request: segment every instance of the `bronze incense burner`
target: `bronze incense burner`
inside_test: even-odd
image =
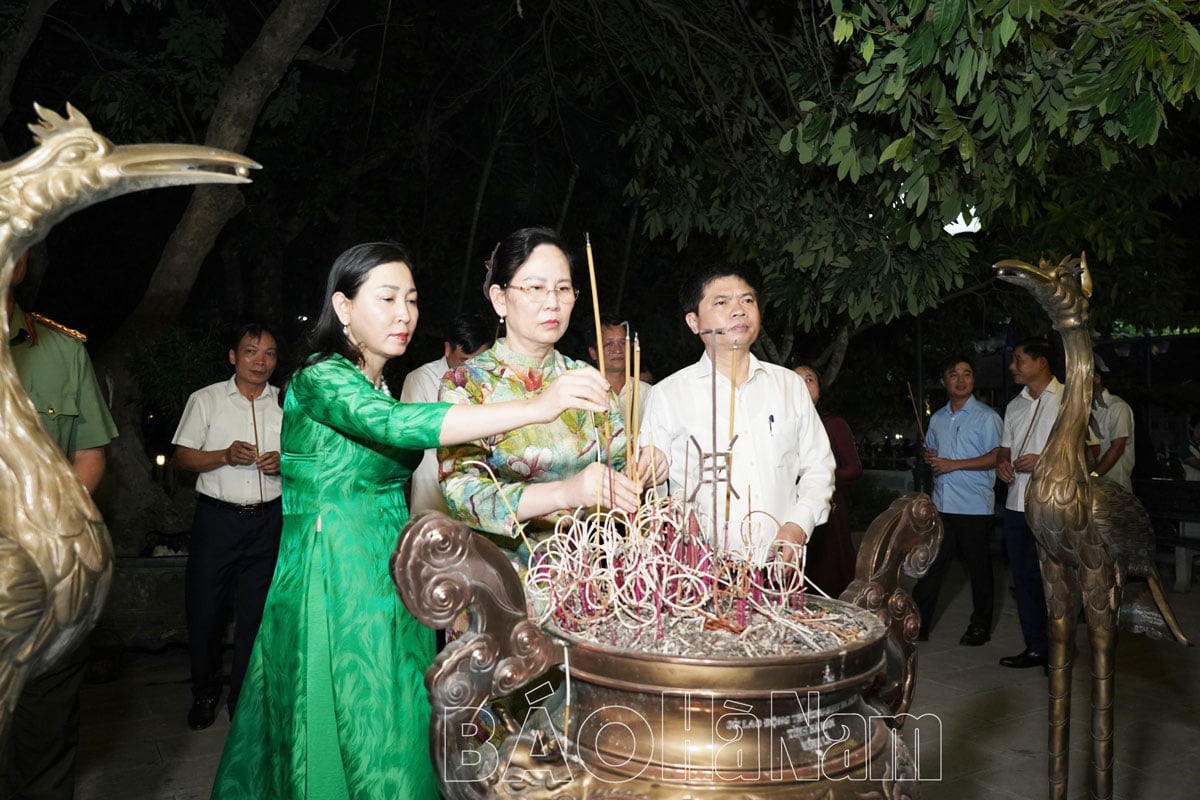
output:
[[[916,798],[918,767],[900,734],[915,681],[915,641],[920,622],[916,606],[899,584],[901,573],[919,578],[933,561],[942,538],[941,521],[927,495],[913,494],[900,498],[871,525],[859,551],[856,579],[838,600],[808,597],[811,607],[833,609],[852,620],[858,634],[844,648],[757,658],[681,657],[611,647],[537,625],[527,618],[523,588],[505,553],[469,528],[438,513],[421,515],[406,525],[390,567],[405,606],[427,626],[446,629],[462,610],[468,611],[468,632],[444,648],[425,676],[432,712],[429,743],[443,794],[449,798],[778,798]],[[492,703],[508,696],[516,703]]]

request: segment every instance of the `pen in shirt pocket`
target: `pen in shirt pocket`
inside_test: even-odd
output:
[[[775,419],[773,414],[768,415],[769,431],[773,436],[773,426]]]

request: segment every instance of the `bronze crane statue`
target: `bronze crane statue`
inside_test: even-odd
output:
[[[1091,476],[1085,458],[1085,437],[1091,408],[1093,355],[1088,319],[1091,278],[1084,256],[1065,259],[1055,266],[1006,260],[993,265],[998,277],[1028,289],[1047,312],[1063,340],[1066,364],[1065,387],[1057,418],[1026,489],[1025,514],[1037,543],[1048,610],[1049,666],[1049,798],[1063,800],[1067,797],[1071,676],[1078,610],[1083,603],[1092,658],[1092,740],[1091,797],[1107,799],[1113,797],[1114,669],[1118,624],[1132,631],[1189,644],[1169,607],[1155,566],[1153,530],[1147,512],[1132,494],[1112,481]],[[1145,583],[1125,585],[1129,577],[1143,578]]]
[[[247,183],[249,170],[259,165],[243,156],[209,147],[157,144],[115,146],[96,132],[81,113],[68,104],[66,117],[36,105],[39,121],[29,126],[37,146],[17,159],[0,164],[0,740],[4,733],[25,683],[82,640],[94,624],[106,598],[112,574],[112,545],[104,522],[70,464],[46,432],[19,379],[8,348],[9,328],[5,302],[17,256],[44,238],[54,224],[75,211],[113,197],[149,188],[202,183]]]

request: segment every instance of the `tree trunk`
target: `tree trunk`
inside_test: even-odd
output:
[[[244,151],[263,107],[280,82],[301,46],[322,18],[330,0],[283,0],[267,20],[257,39],[242,58],[221,90],[205,138],[206,145],[238,152]],[[197,186],[183,217],[168,242],[141,302],[122,330],[143,328],[149,320],[171,321],[178,317],[186,302],[199,271],[224,225],[240,211],[244,204],[240,191],[232,186]]]
[[[572,170],[557,220],[555,229],[561,234],[564,226],[566,217],[573,199],[574,192],[576,187],[580,169],[578,163],[572,164]]]
[[[27,0],[27,6],[20,24],[13,35],[0,45],[0,127],[5,123],[11,110],[11,95],[20,67],[42,26],[46,13],[57,0]],[[0,161],[8,158],[3,141],[0,139]]]
[[[199,271],[225,224],[245,206],[241,192],[231,187],[199,186],[165,248],[142,301],[105,347],[97,361],[113,395],[113,413],[122,434],[110,445],[110,483],[104,508],[118,553],[140,549],[141,538],[148,530],[181,530],[188,525],[179,494],[173,501],[152,479],[151,457],[146,454],[142,434],[142,409],[138,387],[125,364],[138,342],[144,341],[178,318],[188,298]],[[205,138],[205,144],[237,152],[244,151],[264,105],[279,83],[302,45],[323,16],[331,0],[282,0],[222,87]]]
[[[456,313],[462,311],[469,277],[472,272],[471,265],[480,214],[483,200],[497,152],[502,141],[507,122],[513,108],[513,102],[509,101],[504,105],[490,148],[483,166],[478,187],[468,236],[463,268],[455,305]]]
[[[849,322],[841,326],[831,347],[827,366],[823,369],[823,381],[826,387],[832,386],[837,378],[846,355],[850,336]]]
[[[636,237],[639,208],[638,204],[632,204],[631,215],[627,228],[616,297],[612,309],[613,315],[619,315],[623,301],[631,258],[633,243]]]

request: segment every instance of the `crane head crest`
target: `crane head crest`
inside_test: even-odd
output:
[[[1050,316],[1056,328],[1060,330],[1086,325],[1088,304],[1092,291],[1092,281],[1086,258],[1086,252],[1079,257],[1065,257],[1055,266],[1044,260],[1037,266],[1014,259],[1002,260],[993,265],[997,277],[1025,288],[1036,298]]]

